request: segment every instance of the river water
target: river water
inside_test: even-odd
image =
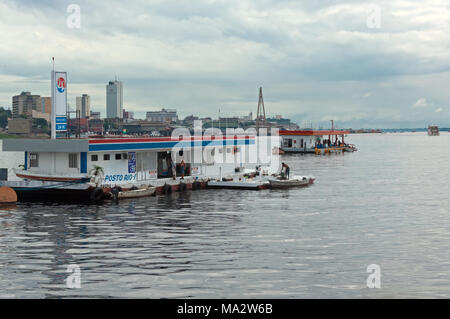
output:
[[[314,186],[300,189],[249,191],[219,190],[204,190],[97,205],[18,204],[15,208],[0,209],[0,298],[118,297],[165,298],[424,298],[450,297],[450,135],[445,132],[438,137],[429,137],[420,133],[350,135],[347,139],[358,146],[359,152],[326,156],[304,155],[286,155],[281,159],[291,165],[291,174],[312,174],[317,178]],[[381,288],[367,288],[367,266],[373,264],[380,266]],[[67,288],[68,267],[80,268],[81,288]]]

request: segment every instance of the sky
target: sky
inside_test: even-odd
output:
[[[68,103],[73,109],[76,95],[87,94],[91,95],[91,110],[106,113],[106,84],[117,76],[124,86],[124,109],[135,112],[135,117],[145,117],[145,112],[165,108],[175,108],[181,118],[191,114],[211,117],[224,116],[242,116],[257,111],[259,86],[263,87],[266,116],[282,115],[304,126],[327,128],[332,118],[339,128],[392,128],[425,127],[431,124],[450,127],[450,2],[439,0],[360,1],[218,0],[171,0],[101,1],[0,0],[0,106],[11,107],[12,96],[24,91],[50,97],[51,58],[55,56],[55,69],[68,72]]]

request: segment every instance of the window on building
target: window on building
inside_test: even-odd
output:
[[[292,147],[292,139],[283,139],[283,146],[286,147]]]
[[[78,168],[78,154],[76,153],[70,153],[69,156],[69,168]]]
[[[115,154],[115,159],[117,160],[121,160],[122,156],[122,154],[118,153],[119,154]]]
[[[29,154],[30,162],[30,167],[38,167],[39,165],[39,154],[37,153],[31,153]]]
[[[110,154],[104,154],[103,156],[103,160],[107,161],[110,160]]]
[[[98,155],[91,155],[91,161],[98,161]]]

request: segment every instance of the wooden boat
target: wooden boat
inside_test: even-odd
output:
[[[118,199],[135,198],[145,197],[154,195],[156,191],[156,187],[147,187],[149,188],[144,188],[131,190],[121,191],[118,194]]]
[[[89,182],[91,178],[89,177],[85,174],[78,174],[75,176],[62,176],[46,174],[41,174],[31,173],[26,171],[22,171],[20,172],[13,169],[13,171],[16,175],[16,176],[25,180],[47,181],[54,182],[79,182],[81,183],[85,182]]]
[[[271,188],[279,188],[298,187],[307,186],[313,183],[315,179],[313,177],[305,176],[293,176],[293,177],[289,179],[273,178],[269,179],[269,181]]]

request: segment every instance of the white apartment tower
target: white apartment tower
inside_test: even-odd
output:
[[[121,81],[113,80],[115,81],[110,81],[106,87],[106,108],[107,118],[123,118],[123,86]]]

